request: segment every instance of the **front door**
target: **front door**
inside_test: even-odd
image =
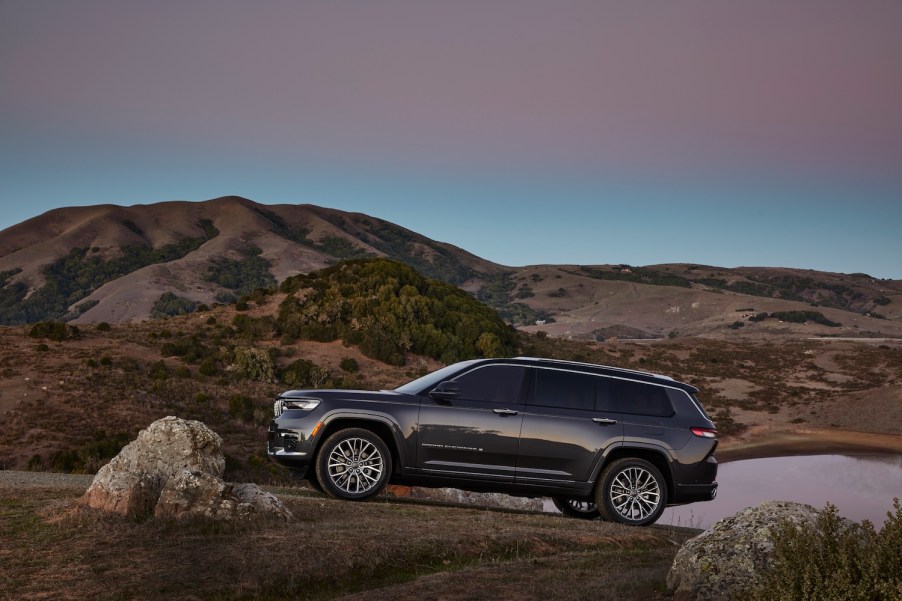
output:
[[[524,391],[527,368],[516,365],[490,364],[476,367],[452,380],[461,386],[458,397],[447,399],[424,398],[420,409],[417,466],[426,473],[500,481],[513,481],[516,466],[518,446],[524,407]]]

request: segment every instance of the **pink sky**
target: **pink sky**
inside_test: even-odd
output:
[[[643,183],[780,180],[858,183],[899,191],[902,175],[902,3],[897,0],[689,0],[648,2],[633,0],[378,0],[236,1],[4,0],[0,12],[0,201],[26,203],[0,221],[1,228],[54,205],[206,198],[234,191],[264,202],[300,200],[387,216],[384,204],[367,205],[320,184],[315,197],[302,193],[314,173],[327,172],[338,180],[384,175],[404,181],[430,172],[471,181],[481,177],[527,178],[537,174],[559,183],[563,203],[570,178]],[[834,200],[836,205],[887,201],[864,196]],[[479,205],[516,202],[514,198],[473,198]],[[242,168],[254,173],[237,180]]]

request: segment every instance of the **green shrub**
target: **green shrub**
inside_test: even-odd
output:
[[[775,532],[774,567],[761,587],[749,595],[754,601],[811,600],[832,601],[836,600],[887,601],[902,599],[902,507],[898,498],[893,501],[894,512],[888,514],[882,530],[878,532],[869,521],[850,525],[837,515],[836,507],[828,504],[815,524],[795,525],[789,522],[783,523]]]
[[[169,370],[165,363],[161,359],[151,365],[148,371],[149,378],[158,379],[164,379],[168,378],[169,374]]]
[[[252,347],[237,347],[235,350],[235,364],[239,373],[244,377],[263,382],[272,382],[274,378],[274,365],[269,355],[266,351]]]
[[[41,343],[36,346],[36,351],[41,352],[45,352],[49,351],[49,347],[46,343]]]
[[[113,362],[111,357],[106,355],[105,355],[101,357],[100,361],[100,365],[105,366],[111,366]]]
[[[89,440],[79,445],[56,452],[50,457],[50,466],[52,470],[73,473],[94,473],[105,463],[119,452],[134,437],[126,433],[120,433],[108,435],[103,431],[99,431]]]
[[[28,335],[33,338],[46,338],[55,341],[63,341],[71,338],[76,339],[80,337],[80,333],[77,327],[68,325],[62,322],[56,321],[42,321],[34,324],[30,329]]]
[[[162,294],[154,304],[151,310],[151,317],[158,318],[189,314],[197,310],[198,302],[189,299],[177,296],[171,292],[167,292]]]
[[[111,327],[109,323],[107,322],[101,322],[96,325],[96,330],[99,331],[103,332],[107,332],[111,331]]]
[[[234,418],[239,419],[245,422],[253,422],[255,405],[251,398],[238,394],[234,394],[229,399],[229,414]]]
[[[305,359],[298,359],[281,371],[281,378],[284,383],[295,388],[319,388],[324,386],[329,380],[330,373],[325,369]]]
[[[218,372],[218,366],[216,360],[212,357],[208,356],[200,363],[199,371],[202,375],[207,376],[215,376]]]
[[[349,373],[353,373],[359,371],[360,367],[356,359],[350,357],[346,357],[340,361],[340,368],[344,371]]]

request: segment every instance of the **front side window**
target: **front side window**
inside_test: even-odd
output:
[[[532,404],[539,406],[590,411],[595,409],[597,382],[599,378],[589,375],[550,369],[535,369],[534,392],[532,400]]]
[[[505,403],[521,404],[522,400],[522,394],[526,371],[525,367],[509,365],[487,365],[473,370],[453,380],[461,385],[460,399]]]
[[[624,413],[660,417],[665,417],[673,415],[674,411],[667,394],[666,389],[660,386],[638,382],[614,379],[611,383],[611,387],[617,411]]]

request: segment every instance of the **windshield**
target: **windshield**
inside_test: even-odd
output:
[[[480,361],[478,360],[471,360],[453,364],[430,373],[395,389],[395,391],[404,394],[417,395],[433,387],[439,383],[447,379],[452,375],[461,370]]]

